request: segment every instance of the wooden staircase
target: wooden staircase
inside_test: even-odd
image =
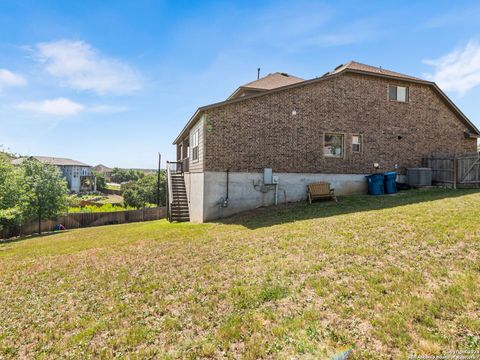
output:
[[[183,173],[173,173],[170,175],[171,187],[171,197],[172,201],[170,207],[170,221],[185,222],[190,221],[189,214],[189,209],[187,196],[184,177]]]

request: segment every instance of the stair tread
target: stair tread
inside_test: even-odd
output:
[[[170,181],[172,192],[173,201],[171,205],[171,211],[170,215],[172,221],[181,222],[186,222],[190,221],[189,212],[188,199],[185,182],[183,174],[171,174]]]

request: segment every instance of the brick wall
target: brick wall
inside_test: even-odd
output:
[[[204,161],[203,171],[259,171],[266,167],[271,167],[277,172],[316,173],[370,173],[376,161],[383,170],[393,170],[396,164],[402,172],[407,167],[420,166],[422,157],[432,153],[460,153],[476,151],[476,140],[463,137],[466,127],[429,86],[396,81],[370,76],[347,73],[327,80],[206,110]],[[325,132],[343,133],[345,144],[343,158],[328,158],[323,155],[323,138]],[[410,103],[393,102],[388,100],[388,84],[409,86]],[[351,152],[352,134],[363,134],[363,148],[360,154]],[[292,110],[296,110],[296,115],[292,115]]]

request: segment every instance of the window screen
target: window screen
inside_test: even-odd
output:
[[[192,160],[195,161],[199,159],[199,129],[192,134],[191,148],[192,146]]]
[[[408,97],[409,93],[408,91],[408,87],[404,87],[391,85],[389,87],[389,100],[403,102],[408,102]]]
[[[342,134],[334,134],[326,133],[324,136],[324,155],[327,157],[343,157],[344,138]]]
[[[362,136],[360,135],[353,135],[352,138],[352,152],[358,153],[361,152],[362,140]]]

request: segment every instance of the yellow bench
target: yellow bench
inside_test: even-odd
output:
[[[337,199],[334,193],[334,189],[330,189],[330,184],[327,182],[321,182],[317,183],[313,183],[307,186],[308,190],[307,189],[308,195],[308,200],[310,204],[315,200],[320,199],[332,199],[336,201],[337,203]]]

